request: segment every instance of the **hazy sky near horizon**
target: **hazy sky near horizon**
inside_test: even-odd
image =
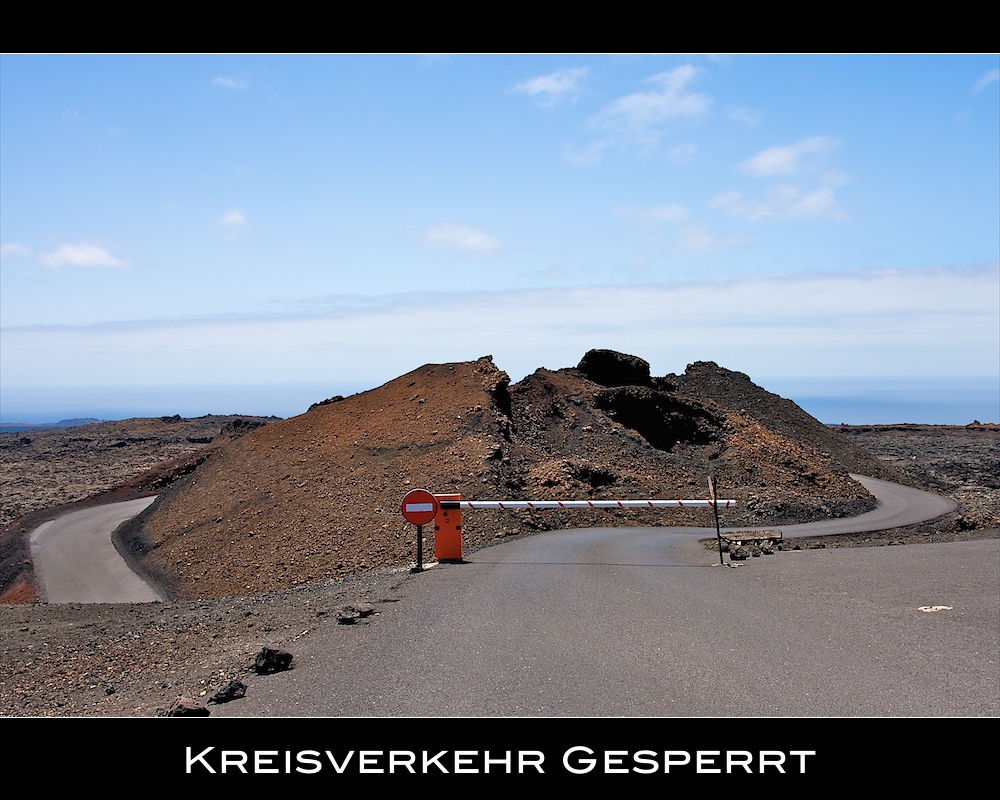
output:
[[[536,368],[574,366],[587,349],[604,346],[643,356],[656,374],[679,372],[693,360],[713,360],[757,380],[921,377],[994,380],[1000,373],[1000,55],[10,55],[0,55],[0,400],[3,419],[15,418],[23,391],[76,387],[89,396],[128,387],[162,390],[167,414],[172,386],[329,385],[328,395],[377,385],[425,363],[468,360],[488,354],[516,381]],[[268,411],[287,416],[305,407]]]

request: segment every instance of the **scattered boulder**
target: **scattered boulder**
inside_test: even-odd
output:
[[[166,716],[171,717],[206,717],[211,715],[209,709],[194,699],[183,696],[179,696],[171,703],[166,712]]]
[[[729,549],[730,561],[743,561],[751,556],[751,550],[747,547],[743,545],[731,545]]]
[[[231,680],[228,684],[217,691],[209,697],[207,702],[210,704],[219,704],[242,698],[246,695],[247,686],[238,680]]]
[[[282,649],[275,649],[264,647],[255,658],[254,664],[254,668],[257,674],[268,674],[289,669],[291,668],[292,654]]]
[[[368,603],[360,602],[356,602],[339,609],[337,613],[337,620],[338,624],[346,625],[355,624],[360,620],[369,616],[374,612],[374,607]]]

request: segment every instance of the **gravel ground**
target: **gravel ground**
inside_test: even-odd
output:
[[[210,696],[233,680],[245,679],[262,648],[283,649],[294,654],[296,641],[324,625],[337,625],[338,611],[365,603],[377,613],[393,602],[397,587],[410,576],[408,569],[376,571],[347,579],[263,595],[203,601],[136,604],[0,605],[0,629],[4,635],[0,660],[0,716],[164,716],[178,697],[183,696],[207,705]]]
[[[294,589],[252,596],[211,600],[144,604],[62,605],[0,605],[0,631],[4,631],[0,658],[0,716],[164,716],[180,695],[212,708],[207,699],[234,680],[245,681],[261,648],[283,649],[294,654],[297,641],[323,627],[337,626],[340,611],[367,604],[377,614],[389,611],[410,574],[407,566]],[[1000,537],[1000,530],[946,531],[945,525],[927,525],[889,531],[809,540],[808,547],[901,545]]]
[[[296,642],[320,628],[338,625],[338,617],[344,609],[369,607],[374,615],[389,611],[409,577],[409,564],[282,591],[221,599],[143,604],[0,605],[0,717],[138,717],[164,715],[181,695],[211,709],[208,698],[234,680],[245,679],[262,648],[281,648],[294,654]],[[956,498],[965,507],[939,521],[905,529],[810,540],[809,546],[866,546],[997,538],[1000,479],[997,459],[1000,428],[982,425],[980,429],[933,426],[842,427],[839,431],[920,481]]]

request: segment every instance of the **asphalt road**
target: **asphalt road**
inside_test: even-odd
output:
[[[1000,540],[909,546],[788,551],[725,567],[699,541],[707,529],[601,529],[547,532],[479,550],[461,564],[441,565],[404,579],[397,596],[364,625],[322,627],[295,643],[293,670],[266,676],[250,676],[246,698],[211,709],[217,717],[351,716],[356,717],[568,717],[995,716],[1000,714]],[[879,509],[863,517],[782,528],[785,537],[899,526],[944,514],[954,506],[936,496],[865,478],[860,480],[882,501]],[[58,531],[51,522],[34,533],[33,542],[50,601],[56,602],[48,558]],[[107,521],[105,531],[81,546],[90,550],[138,505]],[[75,519],[62,535],[83,538]]]
[[[115,549],[110,539],[111,533],[122,523],[135,516],[152,503],[155,498],[149,497],[131,501],[94,507],[69,513],[41,525],[32,532],[30,539],[31,555],[42,598],[48,603],[104,603],[149,602],[165,599],[144,579],[131,570]]]
[[[719,565],[699,542],[706,529],[576,529],[543,533],[477,551],[463,564],[441,565],[406,579],[398,598],[367,624],[324,628],[296,643],[292,671],[250,678],[246,698],[213,708],[213,716],[489,717],[768,716],[995,716],[1000,710],[1000,610],[996,601],[1000,577],[1000,542],[995,540],[920,546],[787,551],[732,567]],[[903,489],[872,485],[889,496],[883,513],[898,524],[910,516],[903,509],[907,495],[926,511],[950,507]],[[865,515],[860,525],[874,524],[877,516]]]
[[[714,565],[697,539],[661,529],[595,529],[544,533],[477,552],[468,564],[438,566],[407,580],[396,603],[385,604],[369,624],[322,628],[295,644],[292,671],[249,678],[246,698],[213,709],[212,716],[495,717],[554,716],[590,717],[651,716],[996,716],[1000,709],[997,585],[1000,544],[997,540],[893,547],[788,551],[731,568]]]
[[[933,493],[925,492],[882,480],[851,474],[852,478],[862,484],[879,502],[878,507],[870,512],[853,518],[833,519],[798,525],[774,526],[782,531],[783,538],[799,537],[882,530],[914,524],[934,519],[956,510],[957,504],[953,500]]]
[[[31,553],[44,601],[51,603],[151,602],[164,599],[157,589],[132,571],[119,556],[109,538],[117,526],[134,516],[151,504],[155,497],[75,511],[41,525],[31,533]],[[858,517],[779,527],[784,537],[791,537],[886,529],[920,522],[941,516],[955,509],[954,501],[938,495],[867,477],[851,475],[879,500],[879,507]],[[704,534],[706,529],[674,529],[679,532]]]

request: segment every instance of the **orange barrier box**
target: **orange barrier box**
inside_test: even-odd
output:
[[[435,557],[438,562],[461,562],[463,558],[462,527],[462,511],[456,505],[461,499],[461,494],[435,494],[434,497],[441,503],[441,508],[434,520],[435,526],[434,531]],[[448,508],[452,503],[456,504],[454,508]]]

